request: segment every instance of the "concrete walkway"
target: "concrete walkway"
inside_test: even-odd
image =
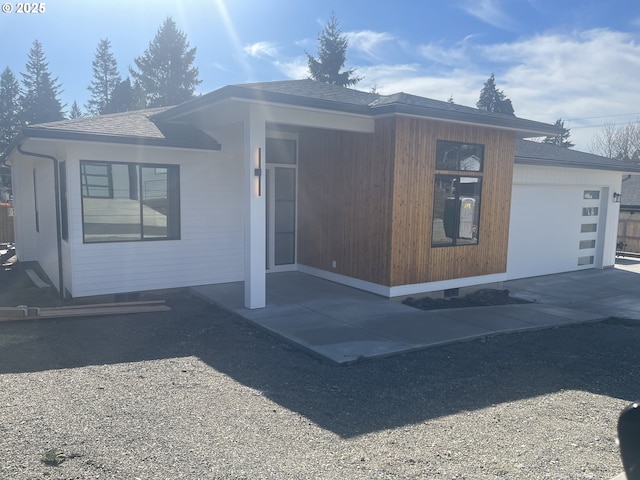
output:
[[[512,296],[536,302],[529,304],[423,311],[366,292],[297,272],[275,273],[267,275],[267,306],[262,309],[251,310],[243,307],[243,282],[193,287],[192,292],[223,307],[314,354],[339,364],[352,362],[360,359],[391,355],[443,344],[503,333],[536,329],[600,320],[613,316],[640,319],[640,261],[636,259],[621,259],[615,269],[597,270],[593,269],[505,282],[503,288],[509,289]]]

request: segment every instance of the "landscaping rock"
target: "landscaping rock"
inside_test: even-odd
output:
[[[463,297],[439,298],[434,298],[426,297],[420,298],[408,297],[402,303],[418,309],[429,310],[485,306],[504,305],[508,304],[529,303],[528,301],[509,296],[509,290],[491,289],[482,289],[471,293]]]

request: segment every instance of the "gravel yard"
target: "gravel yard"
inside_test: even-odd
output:
[[[0,323],[0,478],[5,479],[413,479],[610,479],[623,471],[615,441],[616,416],[627,403],[640,398],[640,323],[618,320],[494,337],[344,366],[326,364],[183,291],[164,293],[171,312],[117,316]],[[64,461],[57,466],[43,463],[43,455],[52,448],[64,453]]]

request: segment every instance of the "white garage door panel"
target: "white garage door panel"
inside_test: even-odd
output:
[[[578,269],[577,262],[578,245],[581,238],[580,229],[583,198],[583,188],[560,186],[534,186],[514,185],[512,201],[508,258],[508,278],[518,278],[562,272]]]

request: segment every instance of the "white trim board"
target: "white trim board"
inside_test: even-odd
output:
[[[322,278],[390,298],[423,293],[436,292],[454,288],[461,288],[501,282],[507,280],[507,274],[504,273],[462,278],[442,281],[403,285],[392,287],[382,285],[362,280],[304,265],[298,265],[297,270],[301,272]]]

